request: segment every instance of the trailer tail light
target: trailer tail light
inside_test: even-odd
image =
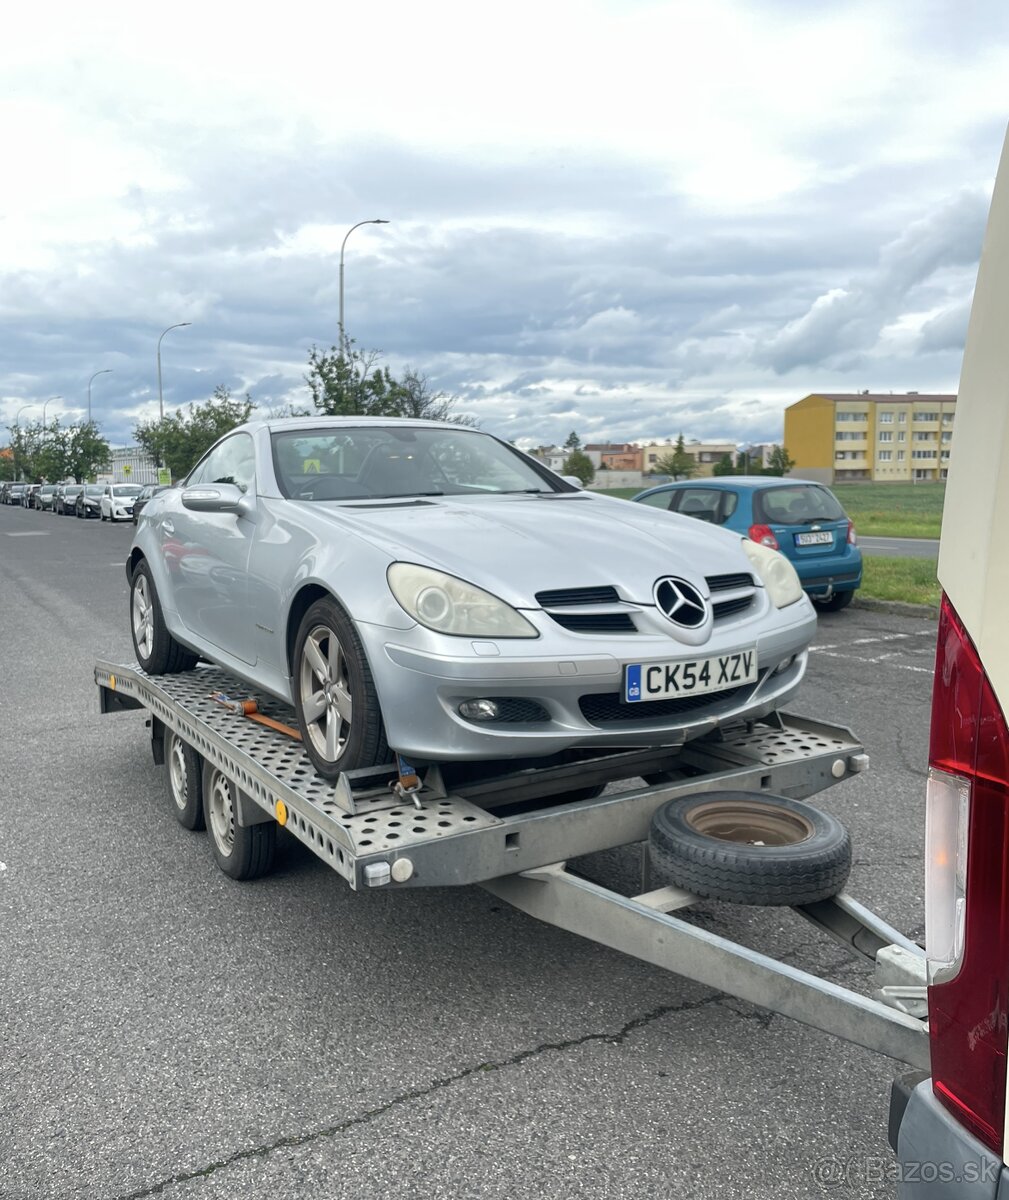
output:
[[[775,550],[780,549],[778,541],[770,527],[765,524],[754,524],[749,527],[748,536],[751,540]]]
[[[857,535],[852,521],[848,519],[847,528],[847,543],[854,546],[857,545]]]
[[[933,1088],[939,1100],[984,1144],[1001,1153],[1004,1139],[1006,1088],[1007,1019],[1009,1011],[1009,729],[976,650],[945,595],[940,614],[931,721],[930,770],[926,801],[926,941],[929,975],[929,1025]]]

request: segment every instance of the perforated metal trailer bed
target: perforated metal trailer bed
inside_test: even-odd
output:
[[[734,732],[658,752],[625,751],[576,756],[563,763],[483,771],[428,768],[418,793],[407,797],[390,789],[398,774],[394,766],[345,773],[334,785],[315,773],[299,743],[276,728],[235,714],[211,697],[240,686],[217,668],[201,666],[184,674],[150,677],[134,665],[96,663],[101,712],[145,708],[155,762],[168,764],[169,789],[181,820],[192,828],[202,824],[204,795],[213,851],[224,871],[236,878],[252,878],[269,870],[278,825],[285,828],[356,888],[477,884],[539,919],[912,1065],[928,1067],[923,950],[845,894],[793,907],[798,913],[875,967],[871,998],[793,967],[678,918],[698,897],[676,886],[652,887],[647,850],[654,815],[678,797],[730,791],[800,800],[865,769],[868,757],[849,730],[785,713]],[[641,890],[630,897],[593,883],[565,867],[571,859],[624,845],[641,847]],[[275,701],[256,695],[257,710],[278,725],[293,720]]]

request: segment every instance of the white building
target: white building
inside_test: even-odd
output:
[[[113,449],[111,459],[96,476],[96,483],[131,483],[144,484],[157,482],[157,468],[153,461],[141,448],[135,446]]]

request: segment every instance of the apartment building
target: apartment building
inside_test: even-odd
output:
[[[152,459],[139,447],[112,448],[110,460],[96,476],[97,483],[134,483],[139,484],[156,483],[158,476],[157,468]]]
[[[956,396],[952,394],[887,393],[879,394],[864,392],[855,394],[810,394],[785,409],[784,443],[795,464],[790,474],[829,483],[859,481],[898,482],[942,480],[946,478],[953,430]]]

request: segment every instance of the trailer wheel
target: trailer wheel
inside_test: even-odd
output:
[[[164,736],[164,757],[167,768],[168,786],[176,817],[183,826],[190,830],[202,830],[205,826],[202,781],[203,763],[199,753],[172,729],[166,729]]]
[[[235,785],[219,768],[205,761],[203,775],[203,799],[206,824],[214,857],[221,870],[232,879],[245,881],[264,876],[272,868],[276,842],[276,825],[273,821],[247,826],[238,824],[238,809]]]
[[[804,803],[785,797],[739,791],[720,791],[697,794],[672,800],[658,810],[652,820],[649,849],[654,868],[670,882],[700,896],[735,903],[755,905],[793,905],[810,903],[836,895],[846,883],[851,863],[851,843],[847,830],[835,817]]]
[[[323,598],[314,603],[304,615],[295,640],[292,678],[295,707],[304,747],[317,771],[328,779],[336,779],[342,771],[372,766],[388,761],[389,756],[378,698],[364,650],[353,622],[332,598]]]
[[[137,564],[132,574],[130,607],[132,638],[138,661],[144,671],[153,675],[172,674],[191,670],[196,664],[198,656],[177,642],[168,631],[148,563],[142,559]]]

